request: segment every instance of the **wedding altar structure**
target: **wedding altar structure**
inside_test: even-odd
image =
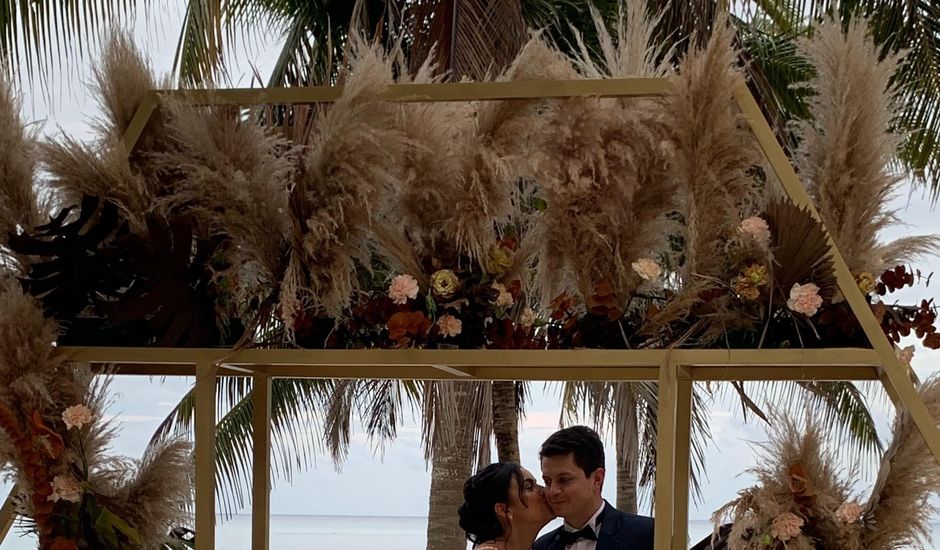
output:
[[[252,506],[252,550],[269,549],[271,381],[277,377],[472,380],[605,380],[658,382],[659,391],[659,420],[655,502],[655,549],[681,550],[686,549],[690,474],[690,425],[692,386],[695,382],[738,381],[880,380],[898,409],[908,411],[935,458],[940,460],[940,430],[917,393],[908,367],[901,364],[841,254],[829,240],[837,285],[857,320],[870,347],[763,349],[570,349],[566,350],[460,349],[245,349],[130,347],[62,347],[67,360],[111,367],[116,375],[195,376],[195,525],[197,550],[214,550],[215,510],[215,473],[216,381],[221,377],[248,377],[252,378],[254,439]],[[391,84],[382,98],[398,102],[470,102],[554,98],[627,98],[665,96],[672,92],[666,78],[611,78],[604,79],[412,84]],[[309,88],[152,91],[140,105],[123,139],[127,151],[133,151],[149,122],[168,100],[194,105],[239,106],[323,103],[342,97],[343,87],[313,87]],[[742,112],[762,151],[790,201],[820,220],[818,212],[744,82],[726,95]],[[7,501],[0,518],[4,536],[14,520],[13,506]]]

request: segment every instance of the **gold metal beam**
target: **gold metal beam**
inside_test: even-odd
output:
[[[428,84],[392,84],[380,95],[381,99],[403,102],[453,102],[586,97],[642,97],[666,95],[669,89],[668,80],[658,78],[618,78],[613,79],[555,80],[524,80],[493,82],[467,82]],[[291,87],[203,90],[161,90],[156,92],[159,102],[174,100],[196,105],[236,105],[241,106],[275,104],[307,104],[332,102],[340,98],[343,92],[343,86],[318,86],[314,87]]]
[[[258,372],[253,375],[252,396],[253,456],[252,499],[252,550],[270,550],[270,509],[271,475],[271,378],[267,373]]]
[[[215,464],[216,430],[216,401],[217,365],[209,362],[200,362],[196,364],[195,413],[195,510],[196,550],[215,550]]]
[[[17,491],[17,487],[13,485],[0,510],[0,544],[5,539],[15,522],[17,516],[13,501],[14,496]]]
[[[673,550],[673,535],[675,531],[675,516],[674,499],[676,487],[676,443],[678,403],[678,383],[675,364],[664,363],[660,368],[658,391],[657,455],[656,466],[655,491],[655,522],[654,545],[655,550]]]
[[[674,519],[672,545],[673,550],[686,550],[688,546],[688,537],[689,497],[691,466],[690,450],[691,442],[691,419],[693,383],[689,369],[680,365],[676,367],[676,391],[675,470],[673,475],[674,483]]]
[[[665,95],[669,89],[668,80],[660,78],[620,78],[614,79],[508,81],[502,82],[469,82],[426,84],[392,84],[380,97],[390,101],[415,102],[443,102],[585,97],[641,97]],[[343,86],[308,87],[262,88],[203,90],[159,90],[150,92],[143,100],[123,137],[123,142],[128,155],[132,152],[158,104],[171,100],[197,105],[227,105],[306,104],[332,102],[342,96]]]

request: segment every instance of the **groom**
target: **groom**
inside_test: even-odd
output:
[[[649,517],[621,512],[602,499],[601,492],[605,475],[605,459],[603,445],[597,433],[586,426],[574,426],[554,432],[542,445],[539,453],[546,500],[554,512],[565,520],[563,526],[540,537],[533,546],[533,550],[653,550],[653,520]]]

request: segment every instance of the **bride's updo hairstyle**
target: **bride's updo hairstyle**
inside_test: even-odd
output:
[[[499,503],[508,504],[511,480],[516,479],[520,500],[525,503],[524,487],[525,483],[520,464],[512,462],[493,463],[465,481],[463,492],[465,501],[458,509],[460,527],[466,532],[467,539],[475,544],[486,541],[506,537],[495,510],[495,505]]]

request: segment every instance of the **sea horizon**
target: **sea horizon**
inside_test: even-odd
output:
[[[312,548],[340,548],[344,550],[373,550],[378,547],[387,550],[423,550],[426,546],[426,529],[427,515],[380,515],[318,514],[272,514],[270,524],[271,537],[269,546],[274,550],[308,550]],[[219,519],[216,530],[216,550],[250,550],[251,540],[251,514],[239,513],[226,518],[223,514],[216,515]],[[17,536],[21,534],[15,526],[0,546],[0,550],[36,550],[35,537]],[[694,519],[689,521],[689,544],[693,544],[708,536],[712,530],[711,520]],[[930,523],[933,540],[940,540],[940,523]],[[544,533],[560,525],[560,519],[556,519],[544,528]]]

